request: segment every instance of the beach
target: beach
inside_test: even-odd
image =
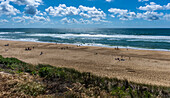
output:
[[[162,51],[142,50],[129,49],[123,48],[119,49],[102,47],[86,46],[82,46],[63,44],[49,43],[27,42],[17,41],[13,41],[1,40],[0,43],[0,55],[4,56],[5,57],[14,57],[25,62],[33,64],[49,64],[53,66],[60,67],[74,68],[75,69],[81,72],[90,72],[98,76],[114,78],[123,79],[127,79],[128,81],[145,84],[157,85],[166,86],[170,87],[170,52],[166,51]],[[27,50],[25,49],[29,47],[32,50]]]

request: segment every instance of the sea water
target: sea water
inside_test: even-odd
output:
[[[114,47],[127,48],[141,49],[154,50],[170,50],[170,29],[148,29],[150,28],[144,29],[131,28],[129,29],[108,28],[92,29],[65,29],[58,29],[30,28],[10,29],[4,28],[6,29],[0,29],[0,40],[10,40],[21,41],[40,42],[57,43],[70,44],[74,44],[94,46],[110,47]]]

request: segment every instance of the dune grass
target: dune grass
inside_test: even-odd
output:
[[[162,87],[150,85],[139,84],[131,82],[129,82],[126,80],[119,80],[115,78],[99,77],[87,72],[82,73],[74,69],[67,68],[63,68],[55,67],[50,65],[46,65],[40,64],[35,66],[35,65],[28,64],[19,60],[15,58],[5,58],[1,56],[0,57],[0,71],[13,74],[28,73],[33,76],[37,76],[42,79],[43,86],[42,84],[37,84],[37,82],[29,82],[18,86],[22,92],[29,96],[50,95],[52,94],[56,96],[77,97],[92,97],[96,97],[100,96],[100,97],[104,96],[113,97],[118,97],[120,98],[125,97],[129,97],[134,98],[139,97],[143,98],[143,97],[147,98],[162,97],[170,97],[170,88],[166,87]]]

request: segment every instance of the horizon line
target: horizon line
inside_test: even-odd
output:
[[[6,28],[8,27],[2,28],[0,26],[0,29],[170,29],[170,26],[169,28],[165,28],[159,27],[161,28],[157,27],[145,27],[147,28],[141,27],[142,28],[136,27],[138,28],[134,27],[135,28],[131,27],[121,27],[115,28],[117,27],[109,28],[111,27],[103,28],[46,28],[42,27],[40,28],[34,27],[36,28],[32,27],[28,28],[30,27],[21,28],[23,27],[19,28],[14,28],[16,27],[12,28],[14,27],[10,28]]]

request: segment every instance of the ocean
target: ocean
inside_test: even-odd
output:
[[[127,48],[139,49],[150,50],[157,50],[170,51],[170,29],[148,29],[150,28],[144,29],[131,29],[133,28],[127,29],[105,28],[97,29],[58,29],[30,28],[24,28],[19,29],[0,29],[0,40],[7,40],[24,41],[39,42],[56,43],[71,44],[89,46],[111,47],[116,48],[114,47]]]

